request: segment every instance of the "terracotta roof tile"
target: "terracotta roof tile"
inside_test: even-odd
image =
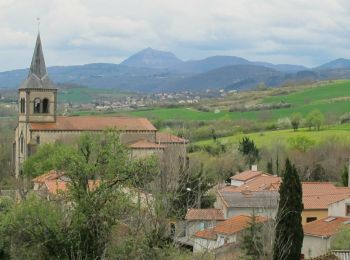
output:
[[[128,145],[129,148],[138,149],[163,149],[167,146],[159,144],[150,142],[146,140],[140,140]]]
[[[251,216],[243,215],[239,215],[229,219],[218,224],[213,228],[208,229],[196,232],[194,236],[201,238],[216,240],[217,234],[231,235],[241,231],[248,227],[251,220]],[[268,218],[261,216],[256,216],[256,221],[259,223],[265,222],[269,219]]]
[[[259,176],[263,175],[264,176],[272,176],[272,175],[265,173],[261,171],[255,171],[249,170],[237,174],[229,178],[231,179],[241,181],[247,181]]]
[[[156,128],[152,125],[150,121],[145,118],[120,117],[86,116],[77,116],[75,117],[63,116],[56,117],[56,122],[48,123],[30,123],[31,130],[42,131],[98,131],[103,130],[109,128],[115,128],[118,130],[141,131],[156,131]]]
[[[191,208],[190,210],[189,208],[185,217],[186,220],[225,220],[223,212],[221,209],[210,208],[206,209],[199,209]]]
[[[336,187],[333,183],[327,182],[302,182],[302,183],[304,210],[313,209],[327,209],[329,204],[340,200],[350,195],[350,187]],[[244,184],[238,187],[234,186],[227,186],[218,190],[219,193],[221,194],[233,192],[245,192],[252,191],[250,192],[267,191],[278,191],[281,182],[281,178],[276,176],[265,176],[261,175],[249,180]],[[225,197],[222,198],[225,200]]]
[[[307,235],[325,237],[329,237],[335,234],[344,226],[350,228],[350,218],[344,217],[329,217],[322,219],[313,221],[313,222],[308,223],[303,226],[304,234]]]
[[[52,170],[48,172],[33,179],[32,178],[32,182],[41,183],[43,183],[48,180],[55,180],[60,178],[63,174],[64,173],[60,173],[54,170]]]
[[[168,133],[164,133],[157,132],[156,137],[156,142],[159,143],[178,143],[188,143],[188,140],[184,139]]]

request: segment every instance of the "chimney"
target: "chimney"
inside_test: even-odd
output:
[[[252,165],[251,170],[255,172],[259,170],[258,169],[257,165]]]

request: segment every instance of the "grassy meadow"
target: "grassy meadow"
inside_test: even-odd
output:
[[[308,138],[316,143],[318,143],[335,138],[344,142],[350,144],[350,124],[345,124],[343,125],[337,125],[323,128],[319,131],[310,131],[304,128],[297,131],[294,131],[290,129],[285,130],[267,131],[256,133],[243,134],[243,133],[232,136],[225,137],[217,139],[223,144],[237,144],[241,140],[243,136],[247,136],[251,139],[253,139],[257,146],[260,147],[269,146],[274,143],[287,144],[287,139],[299,136],[303,136]],[[200,141],[195,143],[196,145],[201,146],[213,144],[214,142],[211,138],[210,140]]]
[[[151,119],[172,120],[218,120],[223,119],[240,120],[242,119],[251,120],[274,121],[280,118],[288,117],[295,112],[299,112],[305,116],[309,112],[316,109],[320,110],[326,116],[338,117],[345,113],[350,111],[350,80],[343,80],[311,87],[298,89],[293,93],[285,95],[272,96],[268,94],[257,100],[256,103],[277,103],[282,102],[290,103],[292,107],[279,109],[259,111],[235,112],[230,112],[228,107],[220,109],[216,111],[206,112],[200,111],[192,107],[166,108],[156,108],[145,110],[134,111],[127,113],[130,115],[146,117]]]

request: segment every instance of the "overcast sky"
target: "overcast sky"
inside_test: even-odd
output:
[[[118,63],[132,54],[147,47],[174,52],[182,60],[205,58],[212,55],[234,55],[253,60],[259,60],[277,63],[290,63],[314,66],[339,57],[350,58],[350,0],[129,0],[125,1],[113,0],[0,0],[0,71],[28,67],[33,50],[37,31],[36,17],[42,18],[40,28],[47,66],[82,64],[96,62],[107,62]]]

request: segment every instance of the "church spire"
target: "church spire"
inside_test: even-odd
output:
[[[48,77],[48,75],[45,63],[41,40],[39,31],[38,33],[32,59],[31,64],[27,78],[20,87],[21,88],[56,88]]]
[[[34,52],[32,59],[31,65],[29,73],[32,73],[40,79],[43,79],[47,74],[47,72],[44,58],[41,41],[40,34],[41,33],[38,33],[35,47]]]

